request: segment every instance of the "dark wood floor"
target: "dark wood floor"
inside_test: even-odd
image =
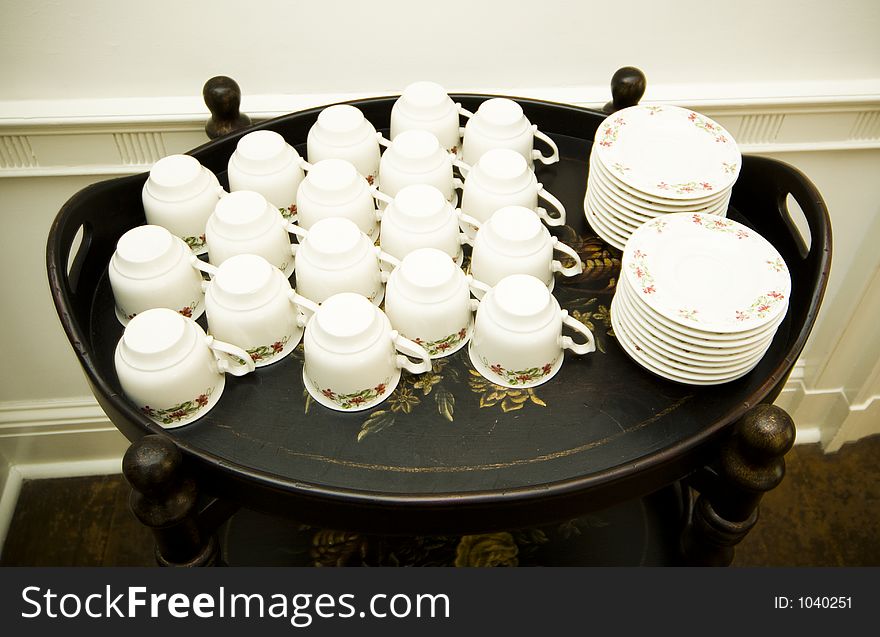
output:
[[[880,559],[880,435],[846,446],[836,454],[826,455],[815,445],[795,447],[787,457],[787,475],[782,485],[763,499],[759,524],[737,550],[734,566],[879,566]],[[137,523],[128,509],[128,487],[121,476],[92,477],[30,481],[24,483],[0,561],[0,565],[49,566],[100,565],[153,566],[152,534]],[[300,551],[306,556],[327,558],[326,548],[309,545]],[[337,551],[352,538],[331,545]]]

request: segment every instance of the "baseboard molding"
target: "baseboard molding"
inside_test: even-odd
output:
[[[187,97],[28,101],[0,101],[0,177],[41,177],[78,175],[109,176],[142,172],[166,154],[186,152],[208,140],[203,130],[210,113],[197,95]],[[699,110],[727,127],[745,153],[851,150],[880,148],[880,81],[842,82],[829,81],[782,85],[754,84],[709,85],[693,84],[650,86],[643,103],[673,103]],[[244,95],[241,109],[257,121],[317,106],[382,94],[336,93],[292,95]],[[602,106],[610,97],[607,85],[501,88],[450,88],[450,92],[477,92],[528,97],[595,108]]]
[[[843,445],[880,432],[880,396],[873,396],[858,404],[852,404],[843,388],[818,389],[808,388],[801,379],[790,379],[775,402],[789,413],[797,424],[797,434],[796,443],[819,442],[827,454],[838,451]]]
[[[128,443],[106,416],[92,397],[63,400],[50,400],[0,403],[0,454],[11,467],[60,463],[88,462],[121,457]]]

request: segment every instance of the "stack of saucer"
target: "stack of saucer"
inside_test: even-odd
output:
[[[781,256],[769,242],[749,228],[732,220],[705,213],[678,213],[664,216],[643,224],[627,241],[622,260],[622,270],[612,305],[612,326],[620,345],[633,360],[659,376],[685,384],[706,385],[725,383],[747,374],[763,357],[787,311],[791,283],[790,274]]]
[[[725,217],[732,188],[741,168],[741,155],[735,141],[723,127],[706,117],[684,108],[665,106],[636,106],[624,109],[608,117],[598,128],[591,153],[586,197],[584,203],[585,215],[593,230],[608,243],[622,250],[629,236],[643,223],[670,213],[697,212]]]

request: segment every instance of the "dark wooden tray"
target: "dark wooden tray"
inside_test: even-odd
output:
[[[605,115],[582,108],[520,99],[527,116],[558,143],[562,160],[554,166],[537,166],[539,180],[567,206],[569,224],[553,232],[579,251],[587,269],[576,279],[559,279],[554,292],[563,307],[592,326],[601,351],[579,358],[568,355],[559,375],[535,390],[509,390],[489,384],[475,373],[463,351],[437,364],[434,374],[405,378],[391,399],[369,411],[344,415],[308,401],[301,380],[301,348],[287,359],[243,378],[230,378],[218,406],[194,424],[166,431],[149,420],[121,395],[111,356],[123,329],[115,320],[106,267],[120,235],[145,221],[139,195],[147,174],[96,183],[73,196],[60,211],[48,238],[48,273],[57,311],[96,397],[112,421],[132,441],[150,433],[165,433],[179,446],[206,492],[272,513],[287,513],[309,523],[386,533],[466,531],[544,523],[648,493],[684,476],[713,455],[720,435],[751,406],[775,399],[806,341],[824,292],[830,261],[830,223],[822,199],[810,182],[792,167],[773,160],[746,156],[733,194],[730,216],[756,229],[780,250],[793,276],[790,310],[765,358],[745,378],[715,387],[690,387],[666,381],[640,368],[619,348],[610,330],[608,311],[619,269],[619,252],[605,245],[586,224],[582,209],[592,138]],[[206,144],[191,153],[225,182],[226,163],[240,136],[253,129],[277,130],[305,156],[305,137],[321,108],[281,117]],[[387,130],[394,97],[354,101],[379,130]],[[812,239],[807,249],[785,208],[789,193],[801,205]],[[487,95],[454,95],[454,99],[473,111]],[[83,227],[84,239],[68,267],[75,235]]]

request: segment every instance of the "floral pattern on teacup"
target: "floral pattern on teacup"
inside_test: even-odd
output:
[[[786,266],[784,262],[781,258],[777,258],[772,260],[768,260],[767,263],[770,267],[772,269],[777,272],[782,272],[786,270]]]
[[[280,206],[278,209],[286,221],[291,221],[293,217],[297,212],[297,207],[295,203],[285,208]]]
[[[246,350],[254,362],[255,363],[270,359],[282,352],[284,348],[290,340],[290,336],[287,335],[282,338],[274,342],[270,345],[263,345],[251,348]]]
[[[200,250],[204,248],[206,244],[206,239],[205,234],[202,234],[197,237],[195,236],[191,236],[183,237],[183,239],[190,249],[195,252]]]
[[[524,385],[544,377],[551,373],[554,365],[557,361],[558,357],[540,367],[535,367],[519,370],[513,370],[507,369],[498,363],[491,364],[485,357],[481,357],[483,364],[494,374],[510,385]]]
[[[213,388],[209,388],[194,399],[185,401],[177,405],[167,408],[158,409],[147,405],[141,407],[141,412],[159,424],[168,425],[188,418],[200,410],[208,405],[210,397],[213,392]]]
[[[464,340],[467,334],[467,328],[463,328],[454,333],[433,341],[425,341],[418,337],[409,339],[422,347],[428,352],[430,356],[435,356],[443,354],[451,350]]]
[[[360,408],[375,401],[386,393],[390,382],[390,378],[386,378],[383,382],[373,387],[348,393],[339,393],[330,388],[322,388],[312,380],[312,384],[316,387],[323,397],[345,410]]]
[[[194,312],[198,305],[198,301],[191,301],[188,305],[181,308],[177,310],[178,313],[188,318],[192,318]],[[137,313],[127,313],[123,312],[128,320],[130,320],[137,316]]]

